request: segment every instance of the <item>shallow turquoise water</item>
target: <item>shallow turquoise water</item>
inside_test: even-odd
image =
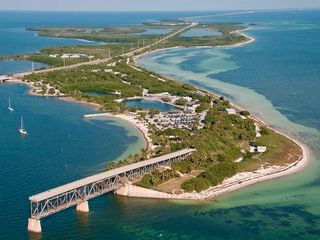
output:
[[[160,28],[162,29],[156,28],[148,28],[143,32],[138,34],[141,35],[162,35],[167,34],[173,31],[175,29],[169,28]]]
[[[82,115],[96,112],[86,105],[76,104],[59,100],[55,98],[36,97],[27,95],[27,87],[16,84],[1,84],[0,89],[0,129],[1,135],[0,142],[1,146],[0,161],[0,187],[1,195],[0,202],[1,210],[0,239],[23,239],[27,237],[26,226],[29,210],[28,196],[92,174],[103,170],[108,161],[115,160],[140,150],[145,144],[140,132],[132,126],[120,121],[116,122],[110,119],[105,121],[84,119]],[[18,130],[20,123],[20,116],[23,116],[28,135],[24,137],[19,136]],[[7,108],[9,95],[15,111],[10,113]]]
[[[250,26],[248,33],[257,39],[254,43],[240,47],[231,47],[215,49],[199,49],[167,50],[148,55],[139,60],[139,64],[146,68],[179,80],[192,83],[206,89],[222,94],[238,104],[243,106],[253,113],[261,117],[272,126],[296,138],[308,146],[310,153],[311,162],[307,168],[298,174],[257,185],[242,190],[219,198],[217,202],[212,204],[197,212],[197,220],[205,224],[209,221],[213,221],[215,226],[211,233],[211,237],[215,239],[289,239],[320,239],[320,209],[319,205],[320,189],[319,182],[320,170],[319,164],[320,144],[320,107],[320,71],[319,59],[320,47],[317,43],[320,36],[320,11],[289,11],[287,12],[264,13],[222,18],[218,21],[238,21],[257,24]],[[206,235],[210,230],[206,228],[204,239],[210,239],[210,234]],[[188,236],[198,236],[194,232]],[[206,22],[214,20],[206,18]]]
[[[149,100],[143,100],[139,99],[141,100],[129,100],[125,102],[126,105],[130,107],[140,107],[144,109],[156,109],[162,111],[160,112],[165,112],[176,109],[177,108],[173,106],[162,102]]]
[[[167,51],[141,59],[140,63],[149,68],[174,77],[183,81],[188,81],[213,91],[220,92],[265,119],[273,126],[298,138],[309,146],[312,151],[312,162],[306,170],[299,174],[250,187],[218,199],[211,203],[136,199],[129,199],[108,194],[90,201],[90,213],[86,215],[77,215],[74,207],[42,220],[43,235],[28,235],[26,230],[29,213],[28,195],[101,171],[108,160],[121,158],[126,154],[137,151],[143,144],[140,133],[123,122],[84,120],[82,114],[95,112],[84,105],[64,102],[54,98],[33,97],[26,95],[26,87],[18,85],[0,85],[0,129],[1,134],[0,171],[1,189],[0,206],[0,239],[211,239],[319,239],[320,220],[319,139],[319,120],[317,116],[319,109],[317,90],[319,86],[318,61],[318,51],[319,45],[309,46],[313,40],[317,44],[319,12],[272,12],[214,18],[205,18],[206,22],[211,20],[257,23],[249,33],[257,38],[256,43],[240,48],[220,49],[210,50],[206,49]],[[126,14],[65,14],[57,13],[41,14],[45,24],[56,25],[83,23],[85,25],[121,23],[127,21],[138,22],[142,19],[152,19],[162,14],[148,14],[125,18]],[[20,114],[25,117],[25,125],[30,134],[25,138],[21,138],[18,133]],[[7,100],[10,95],[16,111],[11,115],[7,110]],[[26,18],[23,14],[14,17],[31,23],[40,16]],[[294,39],[301,36],[308,36],[308,45],[304,45]],[[187,16],[191,13],[171,13],[163,16]],[[292,99],[291,94],[299,90],[305,92]],[[300,57],[304,64],[294,64]],[[277,58],[273,57],[270,47],[275,51]],[[280,27],[282,31],[271,31]],[[283,70],[277,65],[282,62]],[[297,75],[300,79],[292,79]],[[285,52],[283,46],[288,46]],[[313,110],[307,111],[310,106]]]

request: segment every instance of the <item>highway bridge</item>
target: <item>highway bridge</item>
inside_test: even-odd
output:
[[[174,162],[184,159],[195,151],[195,149],[186,148],[172,153],[131,164],[111,170],[75,181],[29,197],[30,205],[31,207],[30,212],[31,216],[28,220],[28,231],[39,233],[42,231],[41,226],[40,219],[73,206],[76,206],[76,210],[80,212],[89,212],[88,200],[109,192],[117,190],[129,182],[135,181],[144,175],[158,168],[171,165]]]

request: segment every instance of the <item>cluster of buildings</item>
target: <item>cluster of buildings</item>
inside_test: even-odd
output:
[[[104,72],[106,73],[110,73],[117,76],[121,76],[123,78],[127,77],[129,75],[119,72],[112,70],[114,69],[108,68],[103,70],[105,71]],[[91,72],[93,73],[97,73],[101,71],[101,69],[92,69]],[[126,84],[129,84],[127,81]]]
[[[53,87],[48,84],[43,83],[42,79],[41,81],[35,82],[30,82],[30,84],[32,87],[32,93],[36,95],[53,96],[60,96],[61,94],[60,90],[57,89]]]
[[[183,99],[186,101],[186,105],[185,106],[180,106],[182,109],[183,107],[186,109],[184,110],[189,110],[193,112],[195,112],[196,109],[199,105],[200,107],[200,101],[196,99],[194,100],[190,97],[184,97],[172,95],[168,92],[164,92],[155,94],[150,94],[147,89],[143,89],[143,97],[151,100],[162,101],[166,100],[165,102],[172,105],[176,105],[176,101],[182,99]]]
[[[54,58],[71,59],[89,59],[87,58],[91,59],[95,57],[93,56],[89,56],[88,54],[74,53],[76,54],[72,53],[73,54],[69,53],[70,54],[61,54],[63,55],[57,54],[50,54],[49,57]]]
[[[226,107],[225,112],[230,115],[234,115],[237,114],[236,110],[233,108],[227,108]]]

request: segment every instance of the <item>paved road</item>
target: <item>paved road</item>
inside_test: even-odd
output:
[[[50,72],[58,70],[62,70],[75,68],[86,65],[93,65],[98,64],[105,63],[113,59],[113,57],[110,58],[100,59],[87,62],[80,63],[61,67],[51,68],[40,70],[39,70],[32,72],[27,72],[15,74],[14,73],[13,78],[20,78],[26,75],[28,75],[34,73],[43,73]],[[188,30],[189,29],[199,24],[194,22],[164,37],[153,43],[135,50],[129,52],[121,55],[119,56],[126,57],[131,57],[138,53],[145,51],[145,50],[165,41],[168,39],[173,37],[179,34],[184,31]]]

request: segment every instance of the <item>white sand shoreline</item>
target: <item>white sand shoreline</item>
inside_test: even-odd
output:
[[[263,170],[264,173],[257,173],[255,176],[249,175],[253,173],[241,173],[236,175],[231,178],[227,179],[221,184],[210,188],[199,193],[194,192],[192,193],[174,194],[170,194],[159,192],[155,195],[149,196],[150,192],[148,189],[136,188],[134,197],[149,198],[153,198],[189,200],[211,200],[228,193],[253,185],[270,180],[294,174],[304,169],[309,162],[309,151],[307,147],[299,141],[268,126],[260,117],[252,116],[254,120],[260,123],[293,141],[302,148],[303,155],[300,160],[288,166],[284,166],[277,168],[270,167]],[[148,151],[153,148],[152,141],[148,135],[148,128],[140,123],[132,116],[124,114],[102,113],[94,114],[97,117],[108,117],[121,119],[136,127],[142,134],[146,143]],[[95,103],[90,103],[74,99],[70,97],[60,97],[61,100],[86,104],[98,110],[101,106]],[[33,86],[29,83],[17,79],[9,82],[25,84],[31,87]],[[232,103],[233,107],[244,110],[244,108]],[[239,175],[244,176],[239,183]],[[30,89],[29,94],[34,95]]]
[[[139,132],[141,132],[145,142],[147,151],[148,150],[150,150],[154,147],[151,139],[148,135],[148,128],[139,123],[140,122],[136,120],[131,116],[124,114],[101,113],[96,114],[92,115],[101,116],[115,118],[117,118],[125,121],[129,124],[133,125]],[[61,100],[76,103],[84,104],[89,106],[96,110],[100,110],[102,107],[101,105],[96,103],[84,101],[85,100],[78,100],[73,98],[69,96],[50,96],[52,97],[56,97],[60,99]],[[34,94],[33,91],[34,86],[31,83],[23,81],[19,79],[10,79],[7,83],[23,84],[28,86],[31,88],[28,92],[29,95],[44,97],[44,95]]]
[[[144,125],[138,120],[133,116],[125,114],[104,113],[103,113],[100,113],[96,114],[92,114],[84,115],[85,118],[97,118],[102,117],[117,118],[123,120],[137,128],[142,134],[146,143],[147,147],[146,146],[147,150],[152,150],[154,146],[151,139],[148,134],[148,127]]]
[[[281,132],[275,130],[275,131],[292,140],[302,149],[303,155],[300,160],[288,166],[283,166],[279,168],[275,168],[265,169],[257,175],[252,176],[251,173],[242,173],[242,177],[245,174],[240,183],[238,174],[231,178],[226,180],[221,184],[199,193],[185,193],[176,195],[171,193],[170,199],[183,199],[202,200],[215,198],[219,196],[239,189],[248,186],[262,182],[296,173],[302,170],[309,162],[309,150],[305,145]],[[153,145],[148,133],[148,128],[140,123],[132,116],[121,114],[103,113],[104,117],[112,117],[124,120],[135,126],[142,133],[147,144],[147,149],[152,149]],[[74,99],[70,97],[59,97],[63,100],[87,104],[97,109],[101,108],[100,104],[90,103]],[[242,31],[246,31],[247,29],[237,32],[249,38],[249,40],[245,42],[237,44],[225,46],[217,46],[220,47],[224,47],[241,46],[255,41],[255,39],[242,33]],[[135,63],[137,59],[145,55],[160,51],[168,50],[166,49],[160,49],[150,52],[144,53],[133,58]],[[32,84],[17,79],[9,81],[10,82],[20,83],[25,84],[32,88]],[[253,119],[270,128],[265,122],[256,116],[252,116]],[[146,193],[142,189],[139,197],[148,197]],[[236,108],[245,109],[234,104],[233,104]],[[209,48],[204,46],[196,48]],[[30,90],[29,94],[35,95]],[[182,47],[174,47],[176,50]],[[101,116],[102,114],[96,114]],[[232,181],[233,177],[235,181]],[[219,95],[214,93],[212,94]]]
[[[134,64],[137,65],[137,60],[142,57],[147,55],[152,54],[159,52],[166,51],[172,49],[193,49],[191,48],[198,49],[215,48],[219,48],[236,47],[243,46],[251,43],[255,41],[256,41],[256,39],[244,33],[246,31],[250,30],[250,28],[248,28],[244,29],[235,31],[233,32],[236,33],[245,37],[249,39],[248,40],[243,42],[229,45],[211,46],[198,46],[190,47],[174,46],[176,47],[163,48],[145,52],[136,56],[132,57]]]
[[[303,144],[299,141],[277,130],[272,128],[265,123],[262,119],[256,116],[251,116],[252,119],[261,124],[271,129],[296,143],[302,150],[302,155],[301,159],[293,163],[288,166],[284,166],[277,168],[272,167],[268,169],[264,169],[263,173],[259,173],[254,177],[248,175],[251,173],[240,173],[241,175],[245,174],[249,177],[244,177],[241,181],[236,178],[240,175],[237,174],[231,178],[227,179],[221,184],[217,186],[208,189],[199,193],[194,192],[192,193],[174,194],[170,194],[170,197],[166,197],[169,199],[199,200],[213,199],[227,193],[229,193],[251,185],[286,176],[297,173],[304,169],[308,164],[310,160],[309,153],[309,149]],[[212,46],[207,46],[191,47],[194,48],[209,48],[232,47],[236,47],[245,45],[253,42],[256,40],[252,37],[242,32],[249,30],[247,27],[247,29],[236,31],[237,33],[241,34],[249,39],[248,41],[241,43],[232,45],[220,46],[210,47]],[[150,52],[144,53],[134,57],[134,62],[136,66],[137,62],[140,57],[158,52],[165,51],[169,49],[182,49],[182,47],[175,47],[171,48],[158,49]],[[135,197],[153,197],[148,195],[148,190],[145,195],[142,187],[141,190],[135,192]],[[233,103],[231,103],[233,107],[242,110],[246,109]],[[235,181],[231,182],[232,178],[235,178]],[[219,96],[219,94],[213,93],[212,94]],[[164,195],[160,198],[166,198]],[[136,193],[140,193],[140,196]]]
[[[190,193],[174,194],[166,193],[157,191],[134,186],[129,187],[129,191],[127,190],[128,186],[126,186],[115,193],[117,194],[125,196],[141,198],[158,198],[165,199],[188,200],[213,200],[221,196],[244,188],[250,186],[260,183],[294,174],[298,173],[305,168],[308,164],[310,159],[309,156],[309,151],[307,147],[303,144],[289,137],[292,140],[300,146],[302,150],[303,154],[300,160],[288,165],[282,166],[274,166],[266,168],[253,172],[245,172],[239,173],[230,178],[224,180],[223,183],[198,193],[194,191]]]

